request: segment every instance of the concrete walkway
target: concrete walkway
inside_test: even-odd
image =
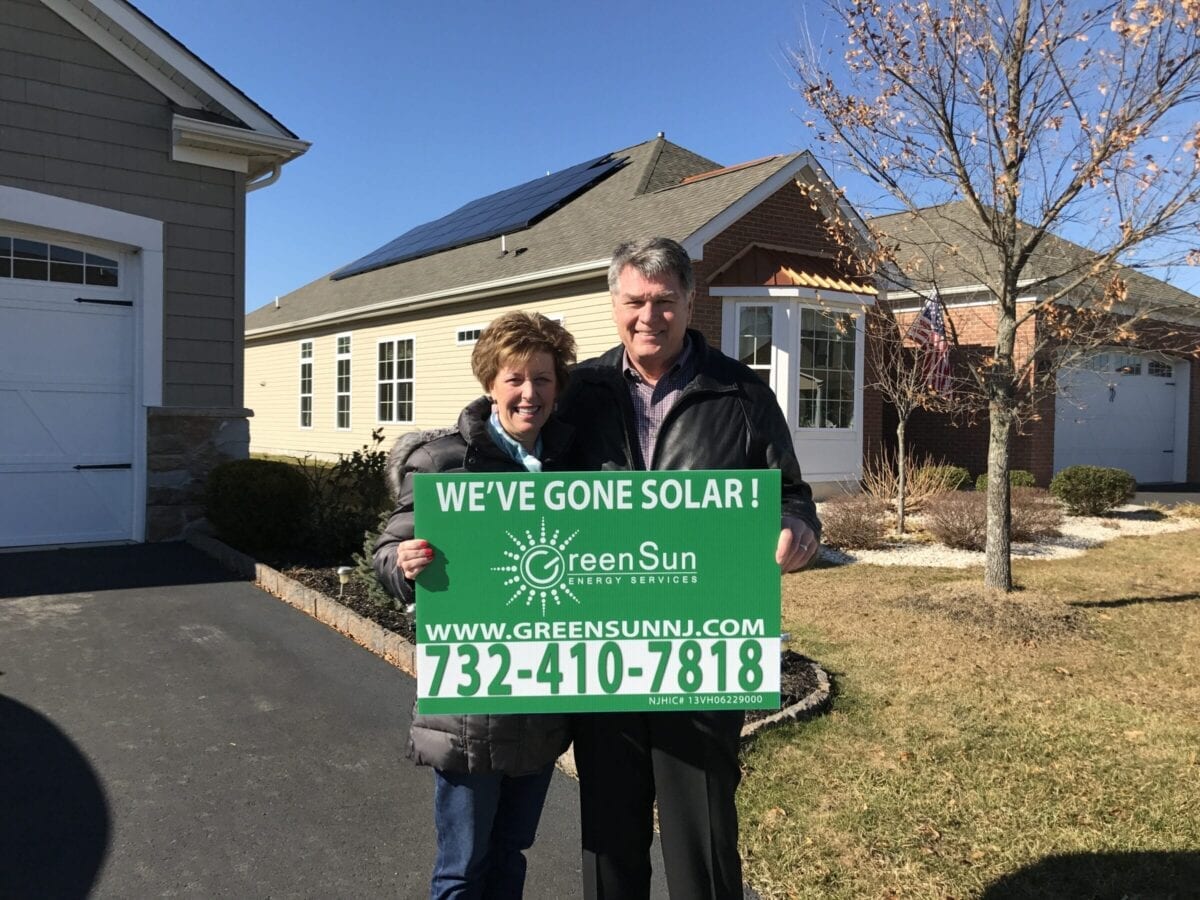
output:
[[[0,554],[0,898],[218,897],[425,898],[434,849],[430,770],[416,768],[402,756],[415,685],[411,678],[342,636],[247,583],[234,580],[199,551],[182,543]],[[561,900],[580,896],[577,802],[574,782],[556,772],[531,861],[526,896],[532,900]],[[668,896],[659,874],[653,896]]]

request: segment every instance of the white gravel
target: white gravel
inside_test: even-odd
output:
[[[1012,549],[1013,558],[1056,559],[1082,555],[1086,550],[1119,536],[1159,534],[1186,530],[1200,527],[1200,520],[1174,517],[1156,519],[1156,514],[1150,507],[1125,505],[1105,517],[1064,517],[1061,536],[1033,543],[1014,543]],[[906,540],[881,549],[842,551],[827,547],[821,549],[821,558],[835,564],[867,563],[877,565],[930,566],[960,568],[983,565],[985,553],[950,548],[940,544]]]

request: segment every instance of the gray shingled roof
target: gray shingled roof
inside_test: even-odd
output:
[[[684,239],[797,158],[799,154],[773,157],[685,185],[678,184],[684,177],[717,170],[720,166],[660,137],[612,154],[629,158],[626,166],[533,226],[507,236],[508,254],[499,256],[499,240],[488,240],[336,281],[326,275],[280,298],[278,309],[271,303],[246,315],[246,330],[267,329],[436,292],[525,276],[606,259],[620,241],[658,235]]]
[[[869,225],[880,235],[881,244],[898,243],[898,259],[913,289],[923,291],[992,283],[998,281],[998,262],[993,249],[980,233],[978,219],[964,200],[939,206],[926,207],[917,214],[906,212],[872,218]],[[1052,279],[1087,266],[1095,255],[1086,248],[1056,235],[1049,235],[1036,250],[1024,275],[1028,279]],[[1159,279],[1126,267],[1122,273],[1132,300],[1160,310],[1200,307],[1200,298]]]

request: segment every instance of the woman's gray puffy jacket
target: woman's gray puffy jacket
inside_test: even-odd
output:
[[[408,754],[417,764],[433,766],[445,771],[516,776],[531,774],[557,758],[570,744],[567,717],[558,714],[462,715],[418,715],[414,707]],[[397,499],[397,507],[375,546],[373,556],[375,573],[390,593],[406,603],[414,602],[414,584],[405,578],[396,563],[396,544],[414,537],[412,484],[410,476],[415,473],[485,472],[518,472],[525,471],[492,441],[487,425],[492,403],[483,396],[463,409],[455,431],[429,433],[419,442],[401,436],[388,459],[388,477]],[[561,468],[573,429],[552,416],[542,431],[544,469]]]

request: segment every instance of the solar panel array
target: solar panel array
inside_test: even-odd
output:
[[[596,183],[624,163],[626,158],[606,155],[470,202],[446,216],[414,228],[380,248],[335,272],[331,278],[338,280],[454,248],[500,236],[529,227]]]

